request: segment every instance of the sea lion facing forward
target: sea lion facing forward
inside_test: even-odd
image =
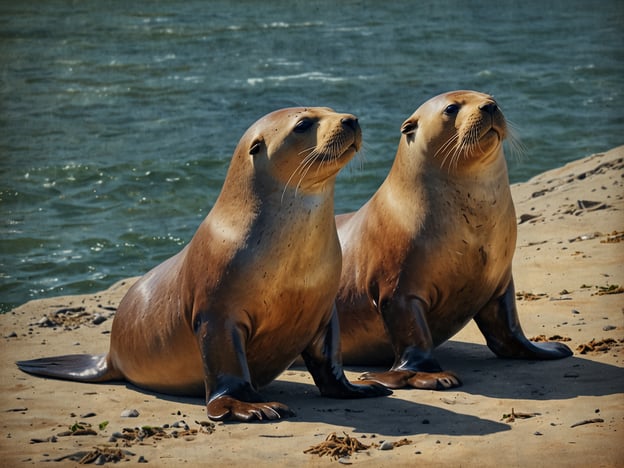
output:
[[[382,385],[353,385],[346,380],[340,363],[338,325],[334,302],[341,270],[341,254],[333,213],[334,177],[354,155],[361,144],[361,130],[355,117],[323,108],[295,108],[276,111],[259,120],[244,135],[236,148],[221,194],[187,247],[142,277],[122,299],[113,322],[109,354],[100,356],[74,355],[18,362],[20,369],[30,373],[91,383],[123,378],[145,389],[171,394],[206,395],[208,416],[212,419],[274,419],[289,415],[291,411],[281,403],[264,401],[256,389],[272,381],[301,354],[322,395],[344,398],[378,396],[390,393]]]
[[[338,232],[343,251],[343,269],[337,301],[344,363],[351,365],[380,365],[395,360],[389,372],[365,374],[362,378],[378,381],[389,387],[447,388],[459,385],[459,379],[452,373],[443,371],[432,355],[433,348],[449,339],[471,319],[475,320],[492,351],[501,357],[532,359],[558,359],[572,354],[568,347],[559,343],[533,343],[525,337],[520,326],[516,309],[512,273],[512,261],[516,239],[516,217],[509,187],[503,144],[508,130],[503,115],[492,97],[472,91],[455,91],[435,97],[424,104],[402,125],[402,136],[391,171],[377,192],[359,211],[337,217]]]

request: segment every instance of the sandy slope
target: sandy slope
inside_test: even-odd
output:
[[[343,401],[321,398],[305,369],[290,369],[263,391],[267,398],[283,401],[296,411],[296,417],[276,423],[200,425],[206,419],[203,400],[170,397],[143,392],[125,384],[82,384],[32,377],[17,370],[13,361],[49,355],[80,352],[100,353],[106,351],[113,310],[132,280],[122,282],[99,294],[32,301],[0,317],[1,352],[0,407],[3,416],[0,437],[0,466],[26,466],[98,447],[123,447],[121,440],[109,442],[110,436],[126,428],[171,425],[182,420],[181,427],[166,427],[163,433],[128,442],[125,466],[138,462],[141,456],[151,466],[198,465],[265,465],[316,466],[339,463],[328,458],[302,452],[325,439],[331,432],[346,433],[366,444],[406,439],[412,443],[389,450],[368,449],[341,461],[363,466],[525,466],[624,466],[624,352],[624,294],[617,294],[624,281],[624,147],[582,159],[512,187],[520,225],[514,272],[522,324],[528,336],[563,336],[576,353],[571,358],[553,362],[508,361],[495,358],[485,346],[479,331],[471,324],[437,352],[444,367],[458,372],[465,385],[446,392],[399,390],[386,399]],[[58,435],[77,422],[89,423],[96,435]],[[49,318],[67,317],[65,326],[47,327],[38,322],[47,314]],[[598,346],[585,346],[585,355],[577,347],[605,339],[614,341]],[[121,418],[122,410],[138,409],[137,418]],[[91,323],[96,314],[109,318],[98,325]],[[51,466],[72,466],[78,463],[67,459]],[[348,375],[354,379],[361,369],[349,369]],[[53,314],[65,308],[73,309],[63,314]],[[515,421],[503,416],[516,413]],[[105,429],[97,426],[107,420]]]

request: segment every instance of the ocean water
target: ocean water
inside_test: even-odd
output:
[[[261,116],[277,108],[296,105],[325,106],[358,115],[364,134],[364,149],[337,178],[336,212],[345,212],[360,207],[382,182],[394,158],[401,123],[428,97],[454,89],[473,89],[494,94],[525,149],[522,153],[507,151],[511,182],[523,181],[542,171],[624,143],[624,4],[621,0],[513,2],[473,1],[356,1],[93,1],[0,1],[0,311],[39,297],[98,291],[120,279],[141,274],[183,248],[218,196],[233,149],[246,128]]]

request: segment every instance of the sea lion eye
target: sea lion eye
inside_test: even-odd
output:
[[[409,121],[405,121],[401,128],[401,133],[406,135],[414,132],[417,128],[418,127],[417,122]]]
[[[249,150],[249,154],[251,155],[255,155],[260,152],[261,146],[261,141],[259,140],[257,140],[253,142]]]
[[[459,106],[456,104],[451,104],[445,108],[444,113],[447,115],[453,115],[457,114],[459,110]]]
[[[295,125],[294,130],[295,133],[303,133],[309,129],[313,124],[312,120],[308,118],[303,118]]]

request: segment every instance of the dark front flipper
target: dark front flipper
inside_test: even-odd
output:
[[[253,387],[248,366],[245,345],[243,338],[244,334],[238,328],[212,322],[200,321],[195,332],[201,352],[205,375],[205,382],[208,418],[216,421],[231,420],[247,421],[280,419],[295,414],[285,405],[278,402],[266,402]]]
[[[76,355],[66,355],[16,362],[18,368],[26,373],[60,379],[87,382],[99,382],[122,379],[124,377],[120,373],[116,372],[108,367],[106,355],[74,354]]]
[[[371,372],[363,374],[359,379],[378,382],[389,388],[401,388],[408,387],[440,390],[460,386],[462,381],[452,372],[443,371],[432,354],[434,347],[432,336],[425,317],[425,304],[417,298],[408,298],[398,295],[391,299],[381,301],[380,311],[395,354],[395,363],[389,371],[383,372]]]
[[[260,394],[253,389],[250,383],[232,376],[223,376],[218,379],[217,386],[225,393],[219,394],[207,402],[207,412],[209,418],[216,421],[231,420],[247,421],[258,420],[275,420],[295,415],[286,405],[278,402],[267,402],[262,398]]]
[[[336,309],[334,305],[331,320],[325,328],[302,353],[304,361],[322,395],[334,398],[359,398],[385,396],[391,394],[390,390],[376,383],[371,383],[354,384],[348,381],[343,371],[339,340],[340,336],[338,319]]]
[[[512,280],[504,294],[487,305],[473,318],[486,339],[488,347],[499,357],[525,359],[548,360],[565,358],[573,354],[567,346],[558,342],[536,343],[527,339],[523,332],[520,324],[516,307],[514,285]]]

